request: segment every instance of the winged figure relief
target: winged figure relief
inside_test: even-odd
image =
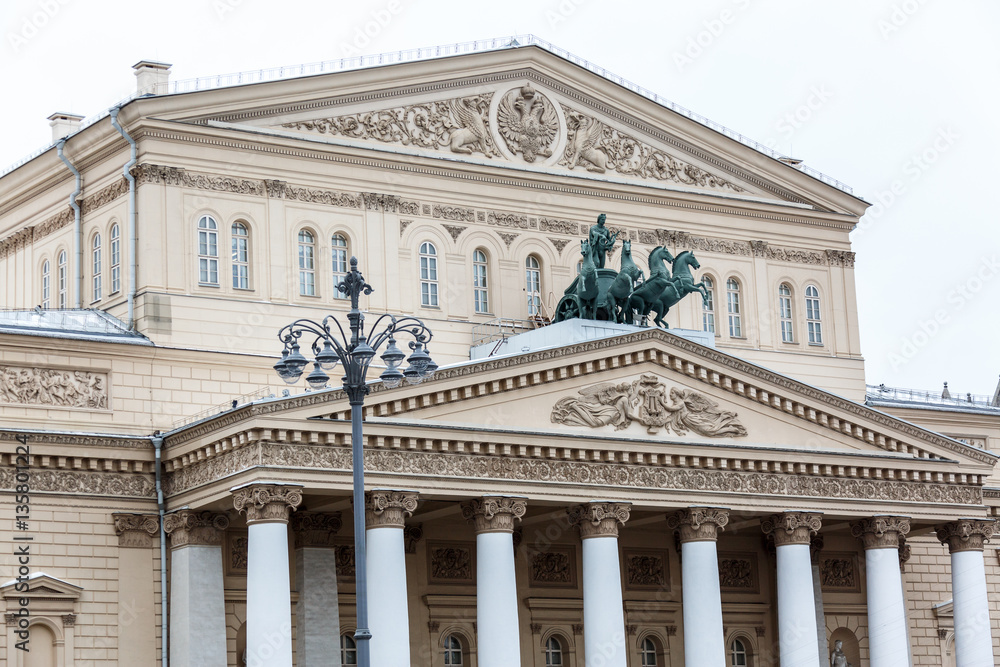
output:
[[[497,112],[498,127],[509,149],[514,153],[521,153],[524,160],[530,163],[535,161],[536,157],[550,157],[552,153],[550,146],[554,140],[558,131],[558,119],[554,106],[543,96],[539,94],[528,84],[517,90],[509,92],[500,102]]]
[[[608,167],[608,156],[600,146],[604,131],[604,125],[597,120],[577,112],[571,112],[567,114],[568,134],[568,140],[563,159],[560,163],[573,170],[582,162],[588,171],[596,173],[605,173]]]
[[[478,96],[454,99],[450,101],[450,107],[454,118],[458,120],[459,125],[450,133],[449,144],[451,151],[455,153],[470,154],[474,152],[480,152],[489,157],[493,157],[495,153],[493,142],[487,129],[484,114],[489,105],[488,99]]]

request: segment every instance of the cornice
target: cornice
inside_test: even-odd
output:
[[[116,436],[107,434],[64,433],[42,432],[28,432],[32,445],[59,445],[72,446],[78,448],[102,448],[106,447],[142,450],[148,450],[151,454],[154,449],[149,437],[138,437]],[[0,435],[0,442],[14,442],[18,436],[23,436],[27,432],[18,430],[1,430]]]

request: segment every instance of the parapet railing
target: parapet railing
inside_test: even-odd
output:
[[[992,408],[1000,408],[1000,396],[954,392],[949,390],[939,391],[921,390],[905,388],[888,387],[884,385],[866,385],[866,398],[870,400],[878,400],[912,402],[965,407]]]

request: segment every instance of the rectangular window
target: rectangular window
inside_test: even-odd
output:
[[[489,313],[487,281],[487,266],[484,264],[474,264],[474,304],[476,313]]]
[[[738,338],[742,337],[742,333],[740,307],[740,294],[736,291],[730,291],[727,293],[728,303],[729,327],[729,337]]]

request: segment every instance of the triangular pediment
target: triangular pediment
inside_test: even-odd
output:
[[[35,599],[62,599],[75,600],[79,598],[83,588],[54,577],[43,572],[37,572],[30,575],[26,581],[11,580],[0,584],[0,597],[6,598],[21,597]],[[26,583],[28,590],[23,590]]]

